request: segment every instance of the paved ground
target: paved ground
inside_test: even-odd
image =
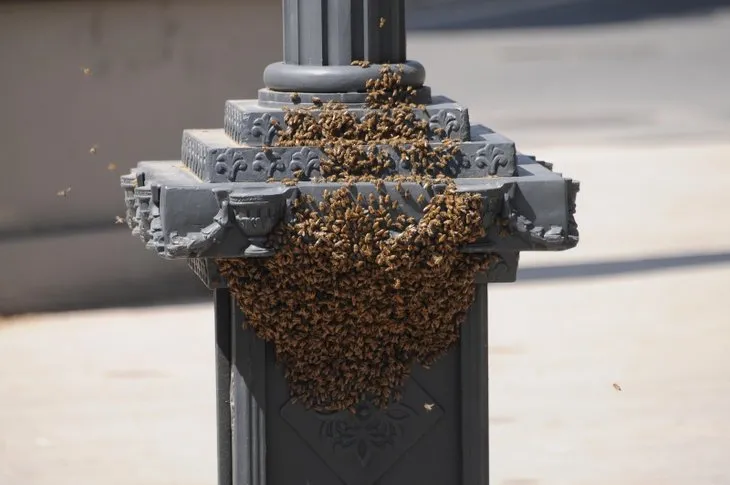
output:
[[[565,173],[583,181],[578,207],[583,241],[574,252],[524,256],[524,281],[491,290],[492,483],[499,485],[705,485],[730,483],[730,412],[730,315],[726,302],[730,285],[730,226],[722,209],[730,204],[730,145],[706,148],[545,148],[539,152]],[[212,310],[207,305],[30,316],[0,322],[0,485],[96,485],[101,480],[110,485],[212,485],[215,481],[215,451]],[[616,165],[636,167],[633,179],[619,174]]]

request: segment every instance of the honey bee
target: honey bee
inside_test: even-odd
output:
[[[381,29],[385,26],[386,22],[386,19],[384,17],[380,17],[379,22],[379,28],[381,28]]]

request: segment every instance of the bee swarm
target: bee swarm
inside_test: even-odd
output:
[[[443,172],[459,147],[456,143],[439,148],[428,145],[428,121],[417,119],[413,109],[413,88],[400,86],[400,72],[384,65],[379,78],[368,83],[367,114],[360,120],[342,104],[330,103],[316,106],[318,117],[308,107],[286,110],[286,129],[279,132],[277,146],[317,146],[326,154],[319,165],[324,180],[345,183],[340,189],[325,195],[319,204],[311,196],[301,196],[292,203],[291,219],[283,222],[271,235],[270,244],[278,250],[272,258],[218,260],[220,268],[249,325],[258,337],[274,344],[277,360],[284,365],[291,395],[305,406],[322,412],[350,409],[365,398],[382,408],[398,397],[413,364],[430,365],[457,342],[462,322],[474,297],[476,273],[487,269],[489,256],[462,254],[459,248],[484,236],[480,196],[456,193],[453,182]],[[381,191],[366,198],[352,190],[354,182],[372,182],[379,190],[383,180],[394,181],[402,194],[401,182],[418,182],[426,187],[436,183],[447,185],[444,192],[434,195],[423,208],[423,216],[418,221],[399,212],[397,203]],[[388,146],[410,161],[411,176],[392,175],[392,160],[378,148]]]

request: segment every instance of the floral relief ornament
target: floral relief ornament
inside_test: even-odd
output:
[[[291,172],[302,172],[306,178],[311,178],[314,172],[319,172],[320,168],[320,161],[319,154],[315,151],[307,147],[293,154],[289,167]]]
[[[403,436],[403,422],[417,415],[413,409],[403,403],[399,403],[384,411],[379,410],[369,402],[365,401],[356,406],[354,413],[341,412],[325,413],[317,413],[321,422],[320,431],[320,436],[331,444],[333,450],[338,449],[355,453],[359,462],[363,468],[367,467],[370,463],[376,450],[396,445],[397,440]]]
[[[272,118],[269,113],[265,113],[260,117],[254,120],[251,131],[251,135],[256,138],[263,138],[263,146],[271,146],[274,140],[281,128],[281,124],[276,118]]]
[[[253,165],[253,169],[258,172],[265,171],[269,178],[273,177],[277,171],[285,172],[285,167],[281,161],[281,157],[269,150],[257,153],[254,158]]]
[[[508,166],[510,161],[504,150],[494,145],[486,145],[477,151],[475,161],[478,168],[482,169],[487,168],[488,175],[493,176],[497,175],[499,168]]]
[[[248,169],[248,165],[241,150],[229,149],[217,156],[216,160],[215,171],[220,175],[227,175],[227,179],[232,182],[236,181],[239,172],[244,172]]]
[[[429,127],[432,132],[438,135],[441,135],[445,138],[450,138],[452,134],[461,130],[461,125],[458,115],[451,111],[443,111],[430,117],[429,122]]]

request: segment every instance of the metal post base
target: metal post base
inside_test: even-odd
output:
[[[273,347],[257,338],[251,330],[245,329],[242,313],[232,303],[227,289],[216,290],[216,327],[223,333],[227,327],[231,332],[232,361],[227,386],[220,380],[225,376],[226,364],[221,347],[227,340],[219,337],[219,485],[289,485],[294,484],[339,485],[488,485],[488,473],[487,284],[483,276],[477,286],[477,295],[462,330],[461,343],[428,370],[417,365],[404,390],[402,401],[381,412],[365,401],[358,406],[356,412],[322,413],[307,410],[291,401],[282,368],[276,364]]]

